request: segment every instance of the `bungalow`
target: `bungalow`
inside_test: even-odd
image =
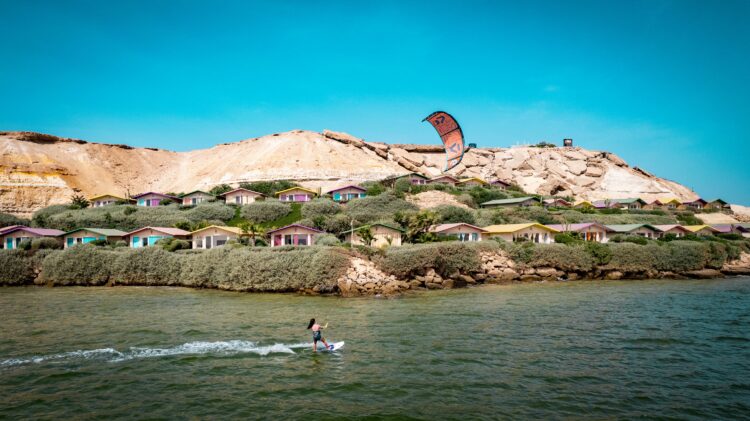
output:
[[[592,203],[594,208],[597,209],[619,209],[624,208],[622,204],[616,201],[610,199],[606,199],[604,200],[597,200],[593,202]]]
[[[731,206],[728,203],[721,199],[715,199],[713,200],[708,202],[706,206],[708,209],[716,211],[727,210],[731,210]]]
[[[285,202],[309,202],[319,194],[315,191],[300,187],[294,187],[292,188],[276,192],[275,195],[278,196],[280,201]]]
[[[363,245],[364,243],[357,231],[364,227],[369,227],[373,235],[373,240],[370,245],[373,247],[381,248],[387,246],[400,246],[402,243],[402,235],[404,231],[400,228],[393,226],[377,223],[366,225],[343,233],[344,241],[354,245]]]
[[[643,207],[648,204],[643,200],[639,198],[627,198],[623,199],[610,199],[610,201],[620,204],[623,208],[635,210],[644,208]]]
[[[459,179],[456,178],[450,175],[445,174],[440,176],[433,178],[428,181],[429,184],[444,184],[451,185],[455,186],[458,182],[459,184]]]
[[[677,209],[681,203],[680,201],[674,198],[670,198],[666,199],[658,199],[647,205],[643,207],[644,209],[657,210],[662,210],[671,211]]]
[[[105,240],[111,244],[123,239],[127,234],[126,232],[114,229],[86,228],[79,228],[74,230],[67,232],[62,235],[64,248],[67,248],[77,244],[86,244],[98,240]]]
[[[547,226],[560,232],[564,232],[577,233],[582,240],[602,243],[606,243],[609,241],[608,234],[614,232],[613,230],[602,224],[594,222],[589,223],[559,224],[546,225]]]
[[[135,200],[109,194],[105,194],[92,197],[88,199],[92,207],[100,207],[120,203],[135,203]]]
[[[277,247],[286,245],[305,246],[313,245],[316,237],[326,232],[317,229],[298,224],[292,224],[284,227],[269,231],[267,232],[271,239],[271,247]]]
[[[20,244],[25,240],[32,240],[36,238],[52,238],[59,240],[60,235],[64,234],[64,232],[56,229],[34,228],[23,226],[12,226],[4,228],[0,232],[0,243],[4,249],[17,249]]]
[[[189,239],[190,232],[181,229],[168,227],[144,227],[128,233],[125,236],[130,247],[137,248],[145,247],[154,245],[159,240],[165,238]]]
[[[332,199],[337,202],[346,202],[353,199],[363,198],[366,197],[366,189],[359,186],[353,185],[346,186],[331,190],[326,193],[331,195]]]
[[[176,203],[180,203],[182,202],[180,198],[160,193],[154,192],[145,192],[132,197],[137,200],[137,206],[153,207],[158,206],[163,202],[167,200]]]
[[[456,186],[461,187],[465,187],[469,188],[476,187],[482,187],[489,184],[486,181],[477,177],[473,177],[465,179],[464,179],[456,183]]]
[[[215,200],[216,198],[215,196],[203,191],[198,190],[185,194],[181,196],[181,201],[182,205],[187,206],[195,205],[206,202]]]
[[[522,224],[517,224],[495,225],[484,227],[486,233],[482,235],[487,238],[500,238],[506,241],[528,241],[536,243],[548,244],[554,242],[554,235],[560,232],[556,230],[538,223],[524,223]]]
[[[634,236],[640,236],[652,239],[657,238],[660,233],[658,229],[651,225],[647,224],[617,224],[613,225],[606,225],[609,229],[613,230],[615,234],[629,235]]]
[[[748,233],[742,233],[743,237],[750,238],[750,224],[744,223],[742,224],[737,224],[748,231],[746,232]]]
[[[440,236],[456,236],[459,241],[464,242],[482,241],[482,237],[487,231],[479,227],[466,223],[449,223],[447,224],[443,224],[435,225],[429,228],[428,232],[434,233]]]
[[[547,198],[549,199],[544,199],[542,202],[543,206],[548,207],[564,207],[568,208],[572,206],[573,205],[569,202],[561,198]]]
[[[397,181],[403,179],[408,179],[411,185],[421,185],[428,184],[430,180],[429,178],[421,174],[412,172],[412,173],[405,174],[400,176],[391,177],[384,179],[381,183],[385,185],[390,187],[394,186]]]
[[[715,229],[720,232],[718,233],[725,234],[736,234],[744,236],[745,234],[750,233],[750,229],[746,228],[739,224],[719,224],[710,226]]]
[[[265,197],[265,195],[261,193],[246,189],[242,188],[237,188],[219,195],[219,197],[223,198],[226,204],[244,205],[253,203],[257,200],[259,200]]]
[[[691,234],[691,231],[687,230],[683,226],[675,224],[668,224],[666,225],[654,225],[652,226],[658,230],[657,238],[662,238],[668,234],[674,234],[677,238],[682,237],[688,234]]]
[[[689,201],[683,201],[678,207],[678,209],[683,210],[699,210],[697,211],[703,210],[707,203],[706,201],[698,197],[697,199]]]
[[[480,207],[490,208],[493,207],[526,207],[540,205],[540,200],[535,197],[520,197],[522,198],[499,199],[486,202],[480,204]]]
[[[495,180],[489,182],[490,185],[500,189],[505,190],[511,187],[511,183],[509,183],[499,179],[495,179]]]
[[[242,229],[235,227],[213,225],[208,227],[197,230],[190,233],[192,240],[192,249],[209,249],[225,245],[230,240],[237,240],[243,236],[247,236],[247,234],[243,234]]]
[[[689,226],[684,226],[685,229],[689,230],[692,234],[700,236],[710,236],[721,233],[719,230],[712,227],[708,225],[691,225]]]
[[[578,209],[592,209],[594,208],[594,204],[590,201],[584,200],[580,200],[575,202],[574,201],[573,208]]]

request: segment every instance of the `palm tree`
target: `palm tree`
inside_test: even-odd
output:
[[[374,239],[374,235],[371,227],[369,226],[364,226],[357,229],[357,233],[360,238],[365,245],[370,246],[372,243]]]
[[[259,236],[264,236],[267,230],[259,224],[254,223],[250,222],[242,222],[238,226],[244,235],[250,236],[251,240],[251,245],[254,246],[256,245],[256,238]]]

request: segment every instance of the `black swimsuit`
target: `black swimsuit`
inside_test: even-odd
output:
[[[316,341],[320,341],[321,339],[321,334],[320,330],[316,331],[313,331],[313,340]]]

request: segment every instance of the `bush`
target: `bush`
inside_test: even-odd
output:
[[[10,214],[0,212],[0,228],[15,225],[29,225],[30,221],[15,216]]]
[[[361,188],[362,187],[366,189],[366,196],[376,196],[381,194],[385,192],[386,188],[381,182],[373,181],[369,181],[361,184]]]
[[[438,214],[439,222],[442,223],[462,223],[475,224],[475,218],[472,211],[461,207],[449,205],[441,205],[431,209]]]
[[[532,259],[534,255],[534,244],[529,242],[517,242],[519,243],[514,243],[507,246],[507,250],[511,259],[517,262],[524,263],[529,263]]]
[[[584,271],[588,272],[593,268],[594,260],[584,247],[580,246],[569,246],[562,244],[538,244],[532,248],[533,252],[530,260],[528,264],[533,267],[551,267],[562,270]]]
[[[384,258],[380,259],[379,264],[382,270],[390,274],[400,277],[414,276],[426,268],[431,267],[439,274],[444,277],[452,276],[455,272],[468,273],[478,271],[481,266],[478,249],[467,243],[445,242],[439,243],[420,244],[389,248]]]
[[[214,196],[218,196],[222,194],[232,190],[231,186],[227,184],[221,184],[215,186],[208,191],[208,193]]]
[[[190,242],[172,237],[170,238],[163,238],[157,241],[154,245],[160,246],[164,250],[169,252],[173,252],[179,250],[186,250],[191,248]]]
[[[30,241],[30,250],[36,251],[34,250],[46,249],[53,250],[62,249],[62,243],[56,239],[47,237],[40,238],[36,238]]]
[[[644,237],[635,235],[625,235],[619,234],[612,237],[609,241],[616,243],[621,243],[626,242],[640,245],[644,245],[648,244],[648,239]]]
[[[570,245],[571,244],[577,244],[583,241],[575,235],[570,233],[559,233],[554,236],[555,243]]]
[[[47,228],[50,227],[49,224],[50,217],[57,214],[70,211],[69,206],[67,205],[52,205],[41,209],[35,212],[32,216],[32,226],[37,227],[43,227]]]
[[[117,256],[116,252],[108,251],[88,244],[75,246],[62,251],[55,252],[46,257],[42,264],[42,279],[46,282],[53,285],[103,285],[108,281],[112,264]]]
[[[500,199],[504,199],[508,198],[508,195],[500,190],[491,188],[487,188],[476,186],[469,190],[469,194],[472,198],[474,202],[477,206],[483,203],[488,201]]]
[[[341,245],[341,242],[334,235],[330,234],[324,234],[316,237],[315,241],[315,245],[328,246],[334,246]]]
[[[367,197],[352,201],[345,208],[344,212],[350,219],[354,219],[357,224],[364,224],[374,222],[380,220],[392,220],[393,216],[398,212],[403,212],[418,211],[418,206],[399,198],[392,193],[384,193],[377,196]]]
[[[699,218],[695,217],[694,213],[688,211],[686,212],[678,212],[674,215],[681,225],[701,225],[704,223]]]
[[[610,262],[612,257],[612,253],[611,249],[607,245],[595,242],[586,242],[584,247],[591,257],[596,265],[605,265]]]
[[[160,247],[146,247],[142,248],[131,249],[118,254],[112,266],[112,275],[113,283],[127,285],[179,285],[182,262],[187,257],[164,250]]]
[[[291,212],[291,208],[289,204],[286,204],[276,200],[268,200],[264,201],[259,201],[243,206],[241,212],[242,217],[247,220],[256,223],[264,223],[273,221],[281,218],[287,215]]]
[[[605,269],[621,271],[622,272],[644,272],[653,269],[656,265],[656,257],[653,249],[658,246],[646,246],[646,247],[631,243],[610,243],[607,246],[611,249],[612,255],[609,263],[602,267]]]
[[[276,192],[299,186],[298,184],[285,180],[278,180],[274,181],[260,181],[247,183],[247,182],[240,183],[240,187],[260,193],[265,194],[268,198],[274,197]]]
[[[33,284],[44,258],[51,251],[42,251],[35,253],[30,253],[19,250],[0,250],[0,281],[0,286],[11,286]]]
[[[341,212],[342,208],[338,203],[328,199],[316,199],[303,205],[301,210],[303,219],[304,218],[314,219],[318,217],[326,217],[335,215]]]

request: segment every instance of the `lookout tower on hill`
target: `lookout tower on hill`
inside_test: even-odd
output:
[[[563,146],[566,147],[572,147],[573,145],[573,141],[571,138],[567,138],[563,140]]]

